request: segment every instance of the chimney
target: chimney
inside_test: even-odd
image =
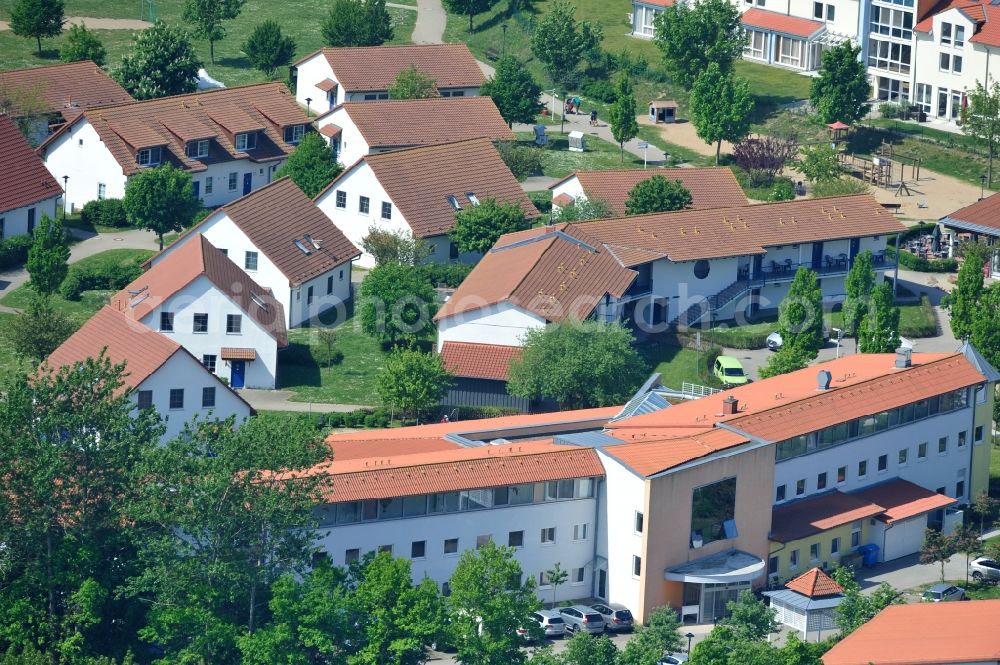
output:
[[[731,396],[727,396],[723,401],[723,415],[735,415],[738,411],[738,400]]]
[[[828,390],[832,379],[832,376],[830,372],[826,370],[819,371],[817,376],[818,386],[818,390],[823,391]]]
[[[895,364],[895,368],[900,369],[911,367],[912,363],[911,355],[913,350],[901,347],[896,349]]]

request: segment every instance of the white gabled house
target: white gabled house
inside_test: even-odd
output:
[[[316,119],[315,125],[331,146],[336,159],[345,164],[351,164],[368,154],[426,145],[485,137],[493,141],[512,141],[516,138],[490,97],[477,96],[452,99],[435,98],[416,100],[387,100],[371,102],[346,102]]]
[[[60,185],[45,168],[43,164],[22,135],[15,124],[8,116],[0,115],[0,201],[0,241],[14,236],[31,234],[43,214],[55,219],[63,191]]]
[[[340,307],[352,297],[351,275],[352,261],[362,253],[313,202],[288,178],[282,178],[259,190],[215,211],[149,261],[154,267],[189,244],[203,238],[227,255],[257,283],[269,291],[285,311],[285,322],[288,327],[296,327],[308,322],[329,309]]]
[[[351,242],[359,247],[371,227],[389,231],[409,233],[426,241],[431,249],[430,261],[441,262],[457,261],[472,262],[478,260],[479,254],[460,255],[447,234],[454,224],[456,212],[491,197],[505,204],[514,202],[520,205],[527,219],[536,219],[540,215],[488,138],[468,140],[367,155],[349,167],[315,198],[316,205],[340,228]],[[363,267],[374,266],[374,257],[363,252],[358,262]]]
[[[302,58],[292,66],[292,75],[296,83],[296,100],[309,111],[322,114],[345,102],[382,100],[389,99],[389,89],[399,74],[413,65],[435,80],[440,97],[459,97],[476,96],[486,79],[477,62],[465,44],[417,44],[368,47],[340,48],[323,48]]]
[[[45,363],[54,370],[98,357],[103,352],[112,364],[126,362],[123,390],[129,391],[130,399],[140,408],[155,408],[165,422],[166,430],[162,440],[166,441],[180,433],[186,424],[196,417],[202,420],[216,418],[222,420],[233,416],[237,426],[254,413],[252,407],[218,377],[211,373],[187,350],[175,341],[127,318],[106,305],[51,354]]]
[[[37,150],[54,177],[66,180],[66,209],[71,212],[92,200],[123,197],[128,178],[146,168],[168,163],[192,175],[196,196],[208,207],[223,205],[272,181],[275,173],[300,142],[310,122],[283,83],[266,83],[129,103],[86,110],[50,136]]]
[[[158,262],[111,299],[110,307],[128,319],[175,341],[200,360],[207,370],[227,380],[233,388],[275,388],[278,349],[288,346],[283,308],[270,292],[257,284],[242,270],[203,236],[198,236]]]

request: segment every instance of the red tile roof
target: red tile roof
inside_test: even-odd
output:
[[[45,364],[53,368],[70,365],[97,357],[104,350],[109,361],[115,364],[126,362],[125,388],[135,388],[153,374],[176,353],[182,352],[182,347],[172,340],[140,324],[122,316],[109,306],[104,306],[49,356]]]
[[[369,146],[378,149],[408,147],[483,138],[493,141],[514,140],[515,136],[502,117],[492,99],[486,96],[455,98],[438,98],[415,100],[389,100],[346,103],[342,106]]]
[[[459,445],[439,437],[427,438],[406,438],[395,440],[363,441],[334,441],[328,444],[334,459],[340,461],[378,457],[384,457],[391,458],[417,454],[460,449]]]
[[[9,116],[0,115],[0,193],[0,213],[31,205],[62,194],[62,187],[47,169],[42,161],[27,142]]]
[[[84,118],[91,124],[127,176],[139,171],[135,153],[138,148],[160,145],[167,147],[162,160],[177,167],[197,172],[204,171],[212,164],[247,158],[252,162],[268,162],[283,159],[294,150],[295,145],[284,142],[283,128],[290,124],[307,125],[310,121],[283,83],[273,82],[167,97],[87,110],[72,123]],[[180,128],[185,135],[206,133],[200,126],[211,128],[213,139],[210,145],[208,157],[200,159],[189,158],[186,153],[186,142],[170,128]],[[247,152],[236,151],[233,132],[256,130],[263,129],[257,140],[257,148]],[[52,135],[38,149],[44,158],[46,148],[72,124],[68,123]]]
[[[981,200],[953,212],[940,220],[947,225],[950,220],[997,229],[1000,233],[1000,193],[991,195]]]
[[[604,472],[595,451],[574,446],[557,446],[548,440],[409,454],[398,457],[370,457],[328,462],[312,468],[307,473],[312,476],[324,476],[321,489],[324,501],[328,503],[407,496],[572,478],[603,476]]]
[[[37,98],[45,113],[61,113],[65,117],[71,117],[88,108],[125,103],[133,101],[131,96],[103,70],[90,60],[84,61],[0,72],[0,90],[16,90],[33,102]]]
[[[748,443],[750,439],[717,427],[690,436],[679,433],[673,436],[661,433],[662,440],[648,441],[605,447],[603,452],[645,477],[649,477],[696,459],[707,456],[716,452]]]
[[[994,663],[1000,660],[1000,600],[982,600],[968,602],[922,603],[889,606],[855,631],[844,638],[822,657],[823,665],[931,665],[969,663]]]
[[[825,28],[824,24],[818,21],[786,15],[754,7],[745,12],[742,16],[741,21],[743,25],[762,29],[803,38],[808,38]]]
[[[288,278],[290,286],[295,287],[359,256],[361,252],[308,196],[303,193],[290,178],[282,178],[223,207],[225,213],[275,265]],[[294,245],[294,240],[299,240],[309,246],[310,254],[306,255]],[[320,245],[319,250],[303,239],[308,235]]]
[[[1000,45],[1000,6],[986,0],[954,0],[938,8],[933,14],[929,15],[914,26],[916,32],[928,33],[932,31],[934,17],[955,8],[975,24],[975,32],[967,41],[996,47]]]
[[[863,498],[835,490],[826,493],[777,506],[773,509],[769,539],[775,542],[785,543],[808,537],[857,520],[875,516],[883,512],[884,507]]]
[[[320,51],[328,62],[340,85],[348,92],[379,91],[388,90],[399,73],[411,66],[415,66],[436,81],[438,89],[480,87],[486,80],[478,64],[465,44],[420,44],[348,48],[325,48]],[[296,66],[314,56],[315,52],[297,61]]]
[[[367,155],[333,181],[316,199],[333,194],[341,181],[349,176],[363,162],[367,164],[415,235],[423,238],[445,234],[454,226],[456,211],[447,197],[453,196],[464,209],[471,206],[467,193],[474,195],[481,201],[491,197],[503,203],[518,203],[528,219],[539,218],[539,213],[512,174],[489,139],[479,138],[470,140],[419,147]]]
[[[670,169],[634,169],[599,171],[579,171],[550,186],[550,191],[575,175],[588,199],[599,199],[605,201],[619,217],[625,215],[625,205],[630,191],[639,183],[657,175],[664,177],[671,181],[679,180],[692,194],[692,209],[740,206],[747,205],[746,196],[729,168],[674,168]]]
[[[939,494],[908,481],[900,479],[895,479],[851,493],[855,497],[882,506],[884,510],[879,517],[880,520],[890,524],[955,504],[956,500],[945,495]]]
[[[198,235],[164,257],[111,299],[109,306],[114,310],[125,314],[126,318],[139,322],[168,299],[199,277],[204,276],[275,339],[279,347],[287,346],[287,333],[283,308],[270,292],[256,283],[223,253],[210,244],[204,236]],[[160,322],[152,322],[151,325],[158,326]]]
[[[563,232],[567,225],[556,225],[503,236],[476,266],[434,317],[438,320],[498,303],[507,303],[533,313],[547,321],[584,320],[608,293],[620,298],[635,279],[635,271],[623,267],[611,252],[599,246],[579,242]]]
[[[828,575],[819,568],[813,568],[785,584],[786,588],[811,598],[833,595],[843,593],[844,589]]]
[[[459,377],[488,379],[492,380],[507,381],[510,362],[521,357],[522,347],[487,344],[445,341],[440,352],[443,365],[450,372]]]
[[[663,7],[670,7],[675,4],[675,0],[636,0],[639,4],[656,6]]]

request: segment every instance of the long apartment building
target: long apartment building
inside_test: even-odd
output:
[[[962,520],[961,506],[988,484],[989,437],[994,387],[1000,376],[970,345],[953,354],[854,355],[707,397],[669,406],[651,380],[626,406],[331,435],[332,460],[312,470],[323,477],[322,546],[336,565],[346,565],[370,551],[381,550],[412,559],[414,579],[431,578],[448,594],[448,581],[461,554],[491,540],[514,548],[525,575],[533,578],[543,599],[560,601],[591,596],[625,604],[642,620],[655,608],[669,603],[690,620],[705,622],[718,618],[741,590],[787,580],[815,566],[831,568],[846,557],[890,560],[918,551],[926,527],[950,529]],[[570,572],[568,582],[553,590],[545,571],[557,563]]]
[[[741,9],[748,42],[744,54],[745,59],[808,73],[819,69],[823,50],[847,40],[859,45],[872,82],[872,98],[878,101],[915,103],[928,116],[956,123],[969,93],[977,82],[986,83],[996,79],[1000,38],[1000,6],[993,0],[733,0]],[[655,17],[675,0],[633,0],[633,36],[651,39],[655,34]]]

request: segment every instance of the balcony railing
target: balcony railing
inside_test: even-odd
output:
[[[783,261],[765,260],[761,268],[751,275],[750,266],[740,270],[738,274],[738,279],[746,279],[753,283],[791,281],[794,277],[799,267],[804,267],[822,276],[846,274],[853,263],[845,253],[835,255],[826,255],[818,262],[805,262],[797,263],[789,259]],[[877,270],[883,270],[891,267],[884,251],[873,255],[873,267]]]

